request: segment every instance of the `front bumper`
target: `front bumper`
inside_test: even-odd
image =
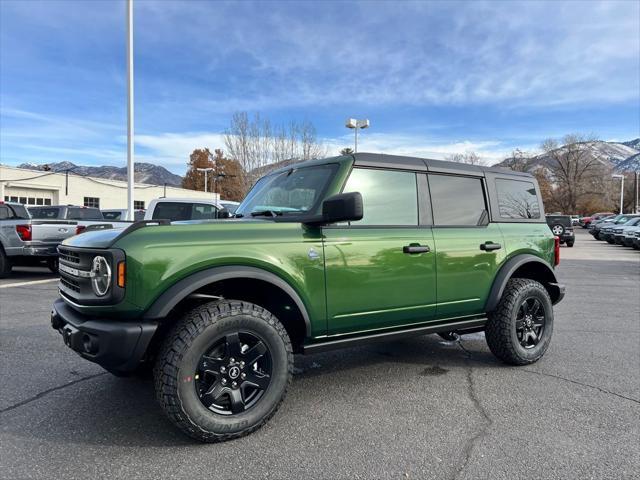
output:
[[[54,303],[51,314],[51,326],[61,334],[66,345],[84,358],[100,365],[106,369],[125,372],[134,370],[140,363],[158,326],[156,322],[129,322],[103,318],[93,318],[80,314],[62,300],[58,299]]]

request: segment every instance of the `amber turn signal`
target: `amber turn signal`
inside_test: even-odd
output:
[[[117,283],[118,287],[124,288],[125,284],[125,278],[126,268],[124,260],[123,262],[119,262],[117,268]]]

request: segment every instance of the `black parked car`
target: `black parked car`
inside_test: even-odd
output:
[[[573,247],[575,240],[575,236],[572,223],[572,218],[568,215],[547,215],[546,218],[547,223],[553,234],[560,238],[560,244],[566,243],[567,247]]]

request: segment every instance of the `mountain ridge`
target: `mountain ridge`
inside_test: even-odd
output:
[[[103,166],[89,166],[77,165],[71,162],[65,161],[47,164],[23,163],[17,166],[19,168],[42,171],[50,171],[58,173],[62,173],[67,172],[83,176],[88,176],[106,179],[125,181],[127,180],[127,167]],[[181,186],[182,181],[182,177],[172,173],[162,166],[144,162],[136,162],[134,168],[135,182],[158,185]]]

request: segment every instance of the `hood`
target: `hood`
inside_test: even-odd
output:
[[[116,229],[97,230],[91,231],[70,237],[63,241],[61,245],[84,248],[108,248],[117,236],[124,231],[124,228],[114,228]]]

